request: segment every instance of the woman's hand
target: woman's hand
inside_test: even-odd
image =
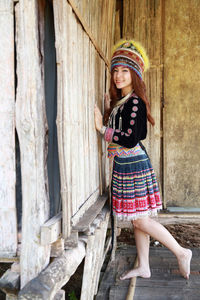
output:
[[[105,93],[104,98],[104,107],[105,111],[109,110],[110,108],[110,101],[111,101],[107,93],[106,95]]]
[[[102,129],[103,123],[103,118],[100,110],[96,104],[95,103],[94,114],[95,122],[95,126],[98,131],[100,131],[101,127]]]

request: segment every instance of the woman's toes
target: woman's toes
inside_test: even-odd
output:
[[[186,249],[185,253],[179,260],[179,267],[181,275],[186,279],[189,279],[190,271],[190,266],[192,255],[192,251],[190,249]]]
[[[125,272],[120,276],[120,280],[131,279],[129,278],[137,277],[150,278],[151,275],[150,270],[147,269],[147,270],[140,268],[135,268],[137,269],[133,269]]]

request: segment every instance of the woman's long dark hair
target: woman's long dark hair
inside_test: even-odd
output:
[[[140,79],[140,77],[131,69],[129,69],[131,74],[133,88],[136,95],[142,99],[145,103],[147,111],[147,117],[149,122],[153,125],[155,125],[155,123],[154,119],[151,114],[150,105],[146,95],[146,87],[144,81]],[[121,91],[121,89],[117,89],[113,79],[114,69],[111,73],[110,88],[110,90],[109,90],[111,102],[110,109],[104,113],[104,120],[105,124],[107,124],[110,114],[113,108],[119,99],[122,98]]]

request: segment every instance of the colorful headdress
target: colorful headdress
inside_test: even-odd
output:
[[[142,80],[142,75],[149,67],[149,60],[147,56],[146,52],[142,45],[140,43],[133,40],[120,40],[113,48],[112,54],[111,65],[111,72],[114,67],[119,66],[126,66],[134,70],[139,76]]]

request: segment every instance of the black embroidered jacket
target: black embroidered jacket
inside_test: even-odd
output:
[[[133,93],[122,105],[115,109],[115,114],[111,113],[109,120],[109,126],[106,130],[104,135],[104,139],[108,142],[112,142],[120,145],[127,148],[131,148],[135,147],[140,140],[145,140],[147,133],[147,117],[146,106],[143,100]]]

